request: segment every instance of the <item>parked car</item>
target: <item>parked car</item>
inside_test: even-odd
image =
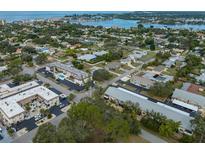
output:
[[[60,98],[63,99],[67,98],[66,97],[66,95],[64,94],[60,94]]]
[[[65,104],[60,104],[59,107],[61,108],[65,107]]]
[[[37,121],[41,119],[42,118],[41,114],[36,115],[34,117],[35,121]]]

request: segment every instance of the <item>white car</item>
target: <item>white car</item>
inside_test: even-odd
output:
[[[3,131],[1,127],[0,128],[0,133],[2,133],[2,131]]]
[[[37,121],[41,119],[41,115],[39,114],[34,116],[35,121]]]
[[[64,99],[65,97],[66,99],[66,95],[64,94],[60,94],[60,97]]]

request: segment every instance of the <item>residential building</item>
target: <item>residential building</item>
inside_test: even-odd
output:
[[[179,100],[185,103],[194,105],[204,110],[205,110],[205,97],[201,95],[196,94],[191,92],[180,89],[175,89],[174,94],[173,92],[172,99],[174,99]]]
[[[139,76],[133,75],[130,80],[131,83],[138,86],[142,87],[146,89],[150,89],[150,86],[151,88],[154,84],[156,82],[149,79]]]
[[[79,60],[89,61],[88,62],[92,60],[96,59],[97,56],[92,54],[85,54],[78,57]]]
[[[156,74],[156,73],[152,71],[150,72],[146,72],[142,77],[149,79],[156,82],[167,83],[165,82],[173,81],[174,77],[172,76],[161,74]]]
[[[165,116],[169,119],[171,119],[175,121],[175,122],[179,122],[181,123],[180,128],[180,130],[183,130],[184,132],[188,132],[192,131],[191,123],[189,122],[194,118],[192,117],[191,117],[189,113],[185,112],[173,107],[167,105],[160,102],[154,103],[156,102],[153,102],[146,97],[143,96],[127,90],[119,87],[109,87],[105,92],[105,98],[108,99],[118,102],[119,104],[123,104],[125,102],[130,101],[133,103],[134,103],[138,104],[142,111],[146,112],[147,111],[151,112],[152,111],[157,112]]]
[[[81,70],[75,68],[70,64],[64,64],[59,62],[55,62],[50,64],[46,67],[46,70],[54,74],[55,78],[58,79],[63,80],[67,80],[79,85],[81,85],[81,86],[88,82],[90,78],[88,74],[88,73],[85,72]]]
[[[105,66],[106,68],[107,69],[112,70],[119,69],[121,67],[121,63],[117,62],[111,62]]]
[[[32,102],[37,101],[41,104],[41,107],[47,109],[51,107],[52,106],[59,104],[59,96],[55,93],[43,86],[40,86],[37,82],[33,81],[17,86],[13,87],[9,87],[9,86],[5,84],[0,86],[0,117],[5,125],[9,126],[24,120],[25,118],[26,112],[25,105]]]

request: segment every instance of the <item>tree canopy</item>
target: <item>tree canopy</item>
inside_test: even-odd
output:
[[[100,81],[102,81],[109,80],[112,76],[107,70],[103,69],[99,69],[93,72],[93,80]]]
[[[60,123],[56,130],[54,126],[47,125],[43,125],[39,130],[33,140],[35,142],[46,142],[44,141],[51,142],[76,142],[80,143],[85,142],[116,142],[122,139],[122,140],[126,138],[131,134],[139,135],[140,131],[140,126],[139,122],[136,117],[130,115],[130,113],[126,112],[121,113],[121,112],[106,104],[105,100],[98,98],[97,100],[92,98],[88,98],[83,100],[77,104],[73,104],[71,108],[68,110],[67,115]],[[50,137],[51,136],[55,139],[51,139]],[[50,134],[52,129],[53,133]]]

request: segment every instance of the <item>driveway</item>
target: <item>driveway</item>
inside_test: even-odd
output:
[[[154,135],[143,129],[141,129],[141,133],[140,136],[151,143],[168,143],[168,142],[162,139],[157,136]]]
[[[34,118],[30,118],[32,119],[25,120],[21,122],[20,123],[13,126],[17,131],[18,131],[24,128],[27,128],[28,131],[30,131],[37,127],[37,125],[35,123],[35,119]]]
[[[55,89],[56,89],[62,93],[66,95],[68,95],[72,92],[64,87],[62,87],[62,86],[47,78],[37,73],[36,75],[38,79],[44,82],[44,83],[48,83],[49,84],[53,87],[55,87]]]
[[[63,87],[48,79],[37,73],[37,78],[45,83],[48,83],[53,87],[62,93],[68,95],[72,92]],[[38,128],[36,128],[26,134],[12,141],[15,143],[28,143],[32,142],[32,138],[34,137],[36,133]],[[130,70],[119,76],[109,81],[105,82],[101,85],[104,89],[105,88],[109,85],[119,80],[119,79],[128,75],[131,73],[132,73],[141,68],[141,64],[140,66],[134,69]],[[87,91],[78,93],[77,96],[78,97],[75,97],[73,101],[76,102],[80,102],[81,99],[87,97],[91,97],[94,90],[96,90],[93,88],[91,88]],[[67,114],[65,113],[63,113],[61,114],[50,121],[52,124],[57,126],[64,117],[66,117]],[[150,135],[149,133],[144,133],[142,130],[142,135],[144,135],[146,137]]]

